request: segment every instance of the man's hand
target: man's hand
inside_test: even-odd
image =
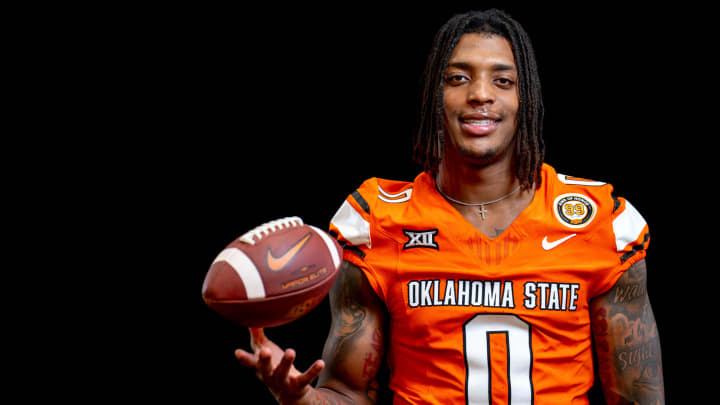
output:
[[[285,405],[338,405],[343,404],[368,405],[377,403],[378,384],[375,380],[385,352],[385,330],[386,308],[375,294],[361,270],[350,262],[343,262],[338,278],[329,294],[332,317],[331,330],[325,344],[322,360],[318,360],[303,374],[292,365],[296,355],[293,349],[283,350],[264,335],[263,329],[250,328],[252,353],[239,349],[235,351],[235,355],[245,367],[255,370],[257,376],[269,389],[279,403]],[[310,383],[319,376],[318,388],[311,387]]]
[[[312,389],[310,384],[319,374],[325,366],[323,360],[318,360],[304,373],[299,372],[293,365],[296,355],[293,349],[283,350],[265,336],[263,329],[259,328],[250,328],[252,354],[239,348],[235,352],[235,356],[244,366],[255,370],[256,374],[261,381],[266,384],[273,395],[280,404],[299,404],[311,394]]]

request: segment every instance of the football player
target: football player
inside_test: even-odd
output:
[[[281,404],[371,404],[377,400],[377,373],[384,361],[390,366],[389,384],[394,404],[588,404],[587,393],[593,384],[593,348],[597,354],[599,374],[608,404],[663,404],[664,396],[659,334],[647,294],[645,256],[649,241],[648,224],[627,200],[614,195],[610,184],[559,174],[545,162],[542,135],[543,106],[534,54],[525,30],[514,20],[499,10],[456,15],[439,30],[428,62],[422,116],[414,154],[425,170],[410,183],[372,178],[347,197],[331,221],[330,230],[344,246],[344,264],[330,295],[332,322],[322,357],[304,373],[294,368],[295,351],[278,347],[259,329],[252,329],[252,352],[236,350],[236,358],[255,371]],[[319,375],[317,386],[310,384]]]

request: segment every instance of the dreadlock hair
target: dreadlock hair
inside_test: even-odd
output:
[[[528,35],[519,23],[502,11],[495,9],[484,11],[474,11],[453,16],[436,34],[425,72],[425,82],[420,113],[420,123],[414,146],[414,161],[435,176],[441,163],[445,139],[443,122],[444,106],[444,80],[451,55],[463,34],[470,33],[483,33],[502,36],[511,44],[518,73],[519,106],[517,117],[516,147],[515,151],[517,176],[523,189],[530,189],[534,183],[539,188],[541,180],[540,174],[545,152],[542,130],[544,109],[541,94],[541,87],[534,52]]]

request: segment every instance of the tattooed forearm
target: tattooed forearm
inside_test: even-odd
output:
[[[338,405],[338,402],[334,398],[328,397],[325,393],[321,393],[319,390],[313,391],[310,401],[310,405]]]
[[[331,390],[327,389],[320,388],[320,389],[315,390],[311,405],[338,405],[351,404],[352,402],[346,397],[338,393]]]
[[[617,366],[621,372],[641,365],[647,362],[652,362],[659,357],[660,346],[656,335],[652,337],[649,337],[647,341],[618,350],[617,355]]]
[[[327,365],[319,377],[318,387],[325,388],[349,395],[356,404],[371,404],[377,401],[379,385],[374,381],[382,364],[385,348],[385,307],[376,295],[361,270],[350,263],[344,262],[337,280],[330,293],[330,302],[332,317],[331,329],[322,355]]]
[[[371,350],[366,353],[363,368],[363,377],[374,378],[381,364],[381,356],[383,352],[382,341],[382,335],[379,329],[376,329],[373,333],[372,337]]]
[[[344,405],[353,404],[353,402],[347,397],[343,395],[332,390],[323,388],[315,389],[312,395],[310,401],[310,405]]]
[[[664,395],[659,335],[646,290],[646,269],[644,259],[631,267],[608,293],[593,302],[592,311],[593,330],[598,358],[599,374],[608,404],[638,403],[643,404],[664,404]]]
[[[630,267],[622,277],[618,281],[615,285],[608,293],[610,304],[616,306],[624,304],[633,305],[634,312],[638,312],[646,303],[647,296],[646,279],[646,265],[644,260]]]
[[[333,317],[333,322],[331,328],[331,333],[333,338],[333,343],[330,349],[331,353],[338,353],[342,351],[343,345],[357,335],[361,329],[367,316],[367,312],[366,308],[359,304],[356,291],[360,289],[361,275],[356,269],[354,272],[346,261],[342,266],[339,278],[330,293],[331,305],[331,309]]]

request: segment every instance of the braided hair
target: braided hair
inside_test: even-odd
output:
[[[444,101],[443,97],[444,79],[450,58],[454,49],[462,36],[467,33],[484,33],[503,37],[511,44],[518,72],[519,108],[517,114],[516,151],[515,149],[517,175],[523,189],[529,189],[534,185],[539,188],[541,180],[540,174],[545,152],[544,142],[542,137],[543,107],[540,82],[534,52],[528,35],[519,23],[502,11],[495,9],[484,11],[474,11],[454,16],[437,32],[426,67],[424,79],[425,83],[422,99],[419,128],[414,145],[414,160],[433,175],[437,174],[443,151],[444,139],[443,119]]]

